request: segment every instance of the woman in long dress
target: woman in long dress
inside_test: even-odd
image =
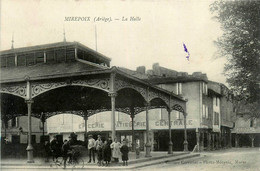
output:
[[[121,155],[120,149],[121,145],[121,143],[117,141],[116,137],[114,141],[110,146],[112,150],[112,157],[114,158],[115,162],[119,162],[119,158]]]

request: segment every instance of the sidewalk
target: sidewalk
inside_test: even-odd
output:
[[[134,169],[147,166],[161,163],[171,161],[175,161],[199,156],[199,154],[192,154],[185,152],[175,152],[172,154],[167,154],[167,152],[151,152],[152,157],[145,157],[145,152],[141,152],[140,154],[140,158],[136,160],[136,155],[134,152],[130,152],[129,157],[128,166],[122,166],[122,160],[118,163],[113,163],[113,162],[107,167],[101,167],[96,165],[98,164],[94,163],[87,163],[88,161],[88,157],[83,157],[84,163],[84,168],[94,170],[123,170]],[[15,168],[20,169],[18,168],[35,169],[46,169],[51,168],[52,162],[45,162],[44,159],[40,158],[36,158],[34,159],[34,163],[27,163],[26,159],[15,159],[11,158],[13,159],[2,159],[1,162],[1,168],[9,169],[11,168]]]

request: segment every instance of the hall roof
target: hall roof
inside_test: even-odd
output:
[[[66,78],[84,76],[90,75],[95,76],[95,75],[115,73],[120,77],[139,84],[141,85],[145,85],[145,87],[149,87],[157,91],[170,95],[183,103],[187,101],[182,97],[174,94],[166,90],[152,84],[146,80],[147,77],[143,75],[136,72],[130,72],[130,70],[117,67],[112,67],[101,65],[92,61],[89,61],[79,57],[75,56],[74,60],[68,61],[50,63],[46,62],[39,63],[35,63],[32,65],[21,66],[1,67],[1,72],[0,83],[3,84],[10,85],[13,83],[24,82],[27,77],[29,77],[31,81],[53,79]],[[59,43],[54,43],[43,45],[12,49],[3,51],[0,52],[0,56],[6,56],[7,58],[11,55],[22,53],[28,54],[36,52],[41,51],[41,52],[48,49],[52,50],[55,48],[59,49],[60,48],[69,47],[69,48],[73,47],[93,53],[93,56],[98,58],[102,57],[106,61],[110,61],[111,59],[77,42],[57,42]]]
[[[109,70],[109,68],[105,69],[101,66],[95,64],[84,62],[84,63],[79,61],[76,61],[68,63],[62,62],[64,63],[43,64],[38,64],[30,66],[26,66],[1,68],[1,83],[6,83],[24,81],[25,77],[26,76],[30,76],[30,80],[35,80],[53,78],[62,77],[73,76],[77,75],[78,76],[83,74],[87,72],[90,73],[94,73],[100,71],[104,71]]]
[[[56,48],[61,48],[69,46],[75,47],[79,47],[92,53],[97,55],[105,60],[111,61],[111,58],[109,58],[102,54],[78,42],[74,41],[75,42],[59,42],[46,44],[33,46],[17,48],[6,50],[0,51],[0,54],[1,56],[10,54],[19,53],[28,53],[38,51],[51,49]]]

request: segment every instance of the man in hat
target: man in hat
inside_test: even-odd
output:
[[[53,157],[53,162],[54,160],[54,158],[56,162],[59,156],[59,144],[56,136],[54,136],[52,142],[51,140],[50,146]]]
[[[91,163],[91,156],[92,154],[94,164],[95,162],[95,140],[94,140],[92,135],[87,136],[89,137],[88,144],[89,158],[89,162],[87,163]]]

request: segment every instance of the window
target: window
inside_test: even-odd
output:
[[[202,115],[204,119],[205,117],[205,105],[203,103],[202,110]]]
[[[205,94],[208,95],[208,88],[206,83],[205,86]]]
[[[54,52],[46,52],[46,59],[47,63],[53,62],[54,60]]]
[[[254,120],[252,118],[250,121],[250,127],[253,127],[254,125]]]
[[[68,49],[66,50],[66,61],[74,61],[75,60],[75,51],[74,50]],[[87,56],[87,55],[86,55]],[[87,58],[87,57],[86,57]]]
[[[63,50],[59,50],[57,51],[56,52],[56,58],[57,62],[65,62],[65,51]]]
[[[26,56],[22,55],[21,56],[17,56],[17,62],[18,64],[16,65],[21,66],[25,66],[26,64]]]
[[[11,56],[7,58],[7,67],[10,67],[15,66],[15,56]]]
[[[27,66],[34,65],[35,61],[34,55],[29,55],[27,56],[26,57],[26,64]]]
[[[214,113],[214,123],[213,121],[214,125],[219,125],[219,113],[215,112]]]
[[[215,105],[218,106],[218,97],[216,97],[215,100]]]
[[[205,82],[202,82],[202,93],[206,95],[208,94],[208,90],[207,85]]]
[[[215,112],[214,113],[214,125],[219,125],[219,113]]]
[[[36,63],[44,63],[44,53],[36,53],[35,55],[36,59]]]
[[[208,118],[209,117],[208,114],[208,106],[204,104],[203,103],[202,110],[202,114],[203,118]]]
[[[2,68],[7,66],[7,61],[6,63],[7,58],[5,57],[1,57],[1,61],[0,62],[1,62],[1,66]]]
[[[208,117],[208,106],[205,106],[205,113],[207,119]]]

